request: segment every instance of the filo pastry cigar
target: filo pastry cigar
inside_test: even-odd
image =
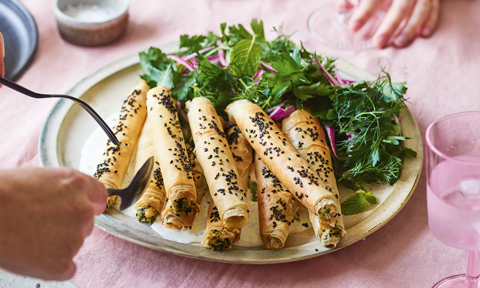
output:
[[[238,174],[240,178],[244,188],[248,187],[247,186],[250,169],[251,164],[253,159],[253,152],[252,148],[243,134],[237,126],[233,126],[228,130],[227,135],[228,143],[237,168]]]
[[[335,205],[328,205],[329,208],[338,209],[340,204],[337,185],[332,165],[330,149],[327,144],[325,134],[319,121],[309,113],[303,110],[298,110],[282,121],[282,130],[286,137],[307,161],[317,173],[320,179],[319,183],[327,190],[335,196]],[[337,219],[336,227],[322,227],[315,219],[316,215],[310,214],[310,219],[317,237],[321,237],[322,242],[326,245],[335,245],[345,234],[344,224],[342,218]]]
[[[240,229],[232,228],[228,228],[224,226],[218,210],[213,199],[210,199],[208,214],[207,225],[204,237],[202,241],[202,245],[213,250],[221,251],[231,249],[233,244],[240,239]]]
[[[239,229],[229,229],[224,226],[217,209],[212,199],[210,199],[207,224],[204,237],[202,241],[202,245],[213,250],[219,250],[217,251],[231,249],[233,243],[239,240],[240,236],[240,232]],[[193,139],[186,144],[188,153],[192,167],[192,171],[195,182],[197,193],[197,203],[200,203],[201,200],[209,190],[201,165],[199,163],[194,150],[195,146]]]
[[[246,200],[246,191],[243,186],[236,167],[233,156],[228,146],[228,142],[225,134],[222,128],[219,117],[210,101],[206,98],[202,97],[198,97],[187,103],[188,117],[195,145],[196,156],[203,169],[210,193],[211,197],[215,203],[224,226],[230,229],[238,229],[244,226],[248,222],[249,212]]]
[[[320,226],[333,228],[337,227],[338,223],[343,223],[340,207],[337,204],[335,195],[326,189],[320,182],[320,177],[310,165],[299,153],[282,132],[261,108],[257,105],[246,100],[238,100],[228,105],[225,111],[229,114],[230,121],[236,122],[240,129],[246,136],[255,151],[266,165],[277,177],[281,182],[292,194],[301,203],[319,219],[314,219]]]
[[[167,202],[162,214],[162,224],[167,228],[176,230],[191,229],[194,218],[199,212],[199,206],[197,203],[197,197],[194,180],[192,174],[192,170],[175,104],[171,96],[171,91],[167,88],[163,86],[158,86],[148,91],[147,98],[148,121],[152,130],[152,140],[154,147],[155,157],[159,163],[163,177],[167,198]]]
[[[121,145],[116,145],[108,139],[100,164],[98,164],[94,177],[104,184],[107,189],[120,189],[129,166],[136,145],[143,125],[145,121],[147,113],[146,106],[146,96],[147,92],[150,88],[144,80],[141,80],[132,90],[122,105],[117,122],[113,128],[115,134]],[[107,208],[111,208],[117,199],[117,196],[110,196],[107,201]]]
[[[151,224],[154,222],[158,215],[162,213],[166,200],[166,193],[163,182],[163,179],[159,163],[155,157],[153,172],[150,182],[140,198],[135,203],[136,216],[139,221]],[[154,155],[154,148],[151,139],[151,130],[150,123],[146,121],[143,128],[138,142],[135,163],[135,171],[138,171],[149,158]]]
[[[289,234],[290,226],[295,215],[299,207],[298,203],[290,192],[283,185],[273,173],[267,167],[258,156],[255,156],[255,172],[257,183],[257,192],[260,232],[261,239],[267,249],[282,249]]]
[[[231,249],[232,245],[240,239],[241,229],[230,229],[224,226],[219,216],[218,210],[213,200],[211,198],[210,202],[208,214],[207,226],[204,237],[202,241],[202,245],[213,250],[224,250]],[[229,129],[227,133],[227,138],[229,146],[233,156],[238,173],[244,188],[248,187],[247,186],[249,170],[253,159],[253,150],[246,139],[237,126],[234,126]]]

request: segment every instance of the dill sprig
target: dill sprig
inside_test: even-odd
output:
[[[341,140],[337,142],[336,146],[338,158],[337,165],[338,170],[342,171],[339,180],[347,187],[353,189],[363,189],[365,184],[378,183],[393,184],[400,177],[402,165],[401,156],[405,152],[415,155],[413,151],[402,146],[401,141],[408,139],[401,135],[395,121],[404,105],[406,100],[403,96],[406,90],[404,83],[392,83],[387,72],[385,75],[372,82],[361,82],[338,88],[332,98],[332,108],[327,113],[328,119],[335,127],[336,133]]]

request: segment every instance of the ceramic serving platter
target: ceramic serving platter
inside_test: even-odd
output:
[[[401,126],[403,135],[412,138],[404,142],[405,146],[418,152],[416,159],[407,155],[404,161],[404,169],[400,179],[393,186],[385,185],[376,185],[369,187],[380,202],[376,205],[370,205],[366,211],[356,215],[343,216],[347,233],[336,248],[325,248],[314,236],[311,228],[299,233],[290,235],[283,250],[266,250],[263,246],[253,247],[236,247],[227,251],[212,251],[202,247],[199,243],[187,244],[179,243],[164,239],[146,224],[140,223],[135,219],[113,209],[95,219],[95,226],[115,236],[142,246],[187,257],[220,262],[254,264],[285,263],[310,258],[332,252],[352,244],[368,236],[384,225],[397,214],[406,203],[414,191],[421,173],[423,160],[423,148],[421,135],[415,120],[407,107],[401,113]],[[42,166],[57,167],[64,166],[78,169],[83,145],[97,127],[96,122],[79,106],[63,99],[54,106],[47,119],[40,136],[39,147]],[[131,89],[139,80],[140,68],[138,54],[133,54],[117,60],[98,69],[81,80],[65,94],[78,97],[90,104],[99,114],[105,118],[119,110],[125,98]],[[337,69],[346,77],[350,77],[360,80],[371,80],[374,76],[344,61],[337,60]],[[158,45],[167,54],[178,52],[178,42]],[[354,194],[354,192],[340,187],[340,196],[342,201]]]

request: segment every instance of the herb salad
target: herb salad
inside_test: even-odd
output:
[[[302,43],[296,44],[290,40],[291,35],[284,34],[281,26],[274,29],[279,36],[269,42],[265,37],[263,22],[253,18],[250,24],[251,33],[241,24],[229,26],[225,23],[221,23],[219,33],[209,32],[205,35],[180,36],[179,48],[182,52],[176,55],[167,55],[154,46],[139,55],[143,73],[141,77],[152,87],[162,85],[170,89],[173,97],[185,108],[185,102],[199,96],[208,98],[213,104],[219,116],[226,118],[225,107],[235,100],[246,99],[260,106],[275,121],[286,117],[296,110],[304,108],[324,124],[330,143],[336,179],[346,187],[359,192],[341,205],[343,214],[355,214],[363,211],[367,202],[375,205],[376,199],[370,192],[366,192],[366,186],[373,183],[392,184],[399,179],[403,167],[402,159],[406,154],[415,157],[415,151],[404,147],[401,143],[407,138],[402,136],[399,127],[400,111],[405,105],[406,83],[393,83],[388,73],[371,82],[362,81],[354,82],[344,80],[339,76],[335,67],[335,59],[307,51]]]

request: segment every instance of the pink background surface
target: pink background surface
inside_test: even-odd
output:
[[[480,62],[480,1],[442,1],[438,29],[431,39],[419,39],[406,49],[387,48],[383,50],[355,51],[334,50],[315,42],[308,33],[306,22],[312,11],[328,1],[187,1],[131,0],[130,21],[126,36],[110,46],[98,48],[84,48],[71,45],[60,38],[53,14],[52,1],[22,0],[37,21],[39,36],[38,52],[31,66],[17,82],[39,92],[50,93],[63,93],[89,72],[124,55],[142,50],[160,43],[177,40],[180,34],[203,34],[210,30],[219,33],[219,23],[248,25],[252,18],[263,19],[269,40],[275,36],[269,28],[283,24],[286,34],[300,29],[292,38],[297,42],[302,40],[306,46],[350,62],[373,73],[377,71],[378,59],[389,64],[394,81],[407,81],[409,106],[423,134],[429,123],[447,114],[470,110],[480,110],[479,80]],[[294,263],[273,265],[233,265],[194,260],[151,250],[123,241],[95,228],[76,257],[77,272],[72,281],[80,287],[226,287],[267,287],[271,286],[282,287],[300,286],[309,287],[429,287],[446,276],[466,272],[466,253],[446,246],[434,238],[428,229],[426,205],[425,173],[420,182],[411,199],[401,212],[385,226],[364,240],[331,254]],[[40,166],[37,147],[40,130],[55,100],[34,100],[2,87],[0,91],[0,133],[3,137],[0,146],[0,168],[5,169],[17,166]]]

